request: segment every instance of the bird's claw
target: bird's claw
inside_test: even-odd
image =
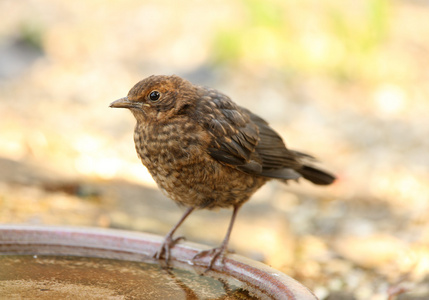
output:
[[[211,255],[210,261],[208,266],[204,272],[210,271],[217,260],[223,265],[226,252],[226,248],[224,247],[217,247],[219,248],[215,248],[208,250],[202,251],[196,254],[192,259],[192,261],[199,259],[203,257],[210,257]]]
[[[153,255],[153,258],[160,260],[164,255],[164,258],[167,265],[168,263],[170,258],[171,250],[179,241],[184,240],[185,240],[185,237],[181,236],[173,239],[171,236],[167,236],[164,240],[161,246],[157,252]]]

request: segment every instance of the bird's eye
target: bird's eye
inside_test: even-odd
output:
[[[157,91],[156,90],[152,91],[149,95],[149,99],[152,101],[157,101],[160,97],[160,93]]]

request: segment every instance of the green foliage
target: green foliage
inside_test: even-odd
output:
[[[239,64],[292,70],[296,72],[306,73],[328,73],[340,79],[347,79],[351,80],[355,77],[366,76],[380,53],[380,47],[384,42],[389,33],[389,22],[391,15],[391,2],[384,0],[363,0],[359,2],[339,0],[329,0],[321,2],[309,0],[296,1],[262,0],[245,0],[241,2],[244,13],[238,16],[234,23],[229,23],[219,29],[213,43],[213,62],[220,65],[231,64]]]
[[[43,31],[40,25],[37,24],[33,22],[23,22],[20,27],[19,29],[20,39],[24,42],[30,46],[35,48],[36,49],[41,51],[43,47],[42,45],[42,41]]]

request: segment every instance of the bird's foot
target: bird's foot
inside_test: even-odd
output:
[[[161,246],[157,252],[153,255],[154,258],[160,260],[163,256],[167,265],[168,263],[170,258],[171,250],[178,242],[185,239],[183,236],[176,238],[173,239],[172,236],[167,235],[169,236],[166,236]]]
[[[227,251],[226,252],[226,247],[220,246],[221,247],[211,249],[209,250],[202,251],[196,254],[192,259],[192,261],[205,257],[211,257],[210,261],[208,266],[204,272],[211,270],[216,261],[219,261],[223,267],[225,255]]]

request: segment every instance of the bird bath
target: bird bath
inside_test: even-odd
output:
[[[198,260],[199,265],[191,264],[191,258],[201,250],[207,250],[206,246],[185,242],[177,244],[172,250],[171,268],[166,268],[162,262],[151,258],[162,242],[162,237],[149,234],[110,229],[51,227],[7,225],[0,225],[0,294],[12,298],[16,297],[44,299],[52,299],[73,297],[91,299],[258,299],[317,299],[307,288],[288,276],[265,265],[234,254],[227,255],[224,266],[214,265],[212,270],[204,273],[210,258]]]

